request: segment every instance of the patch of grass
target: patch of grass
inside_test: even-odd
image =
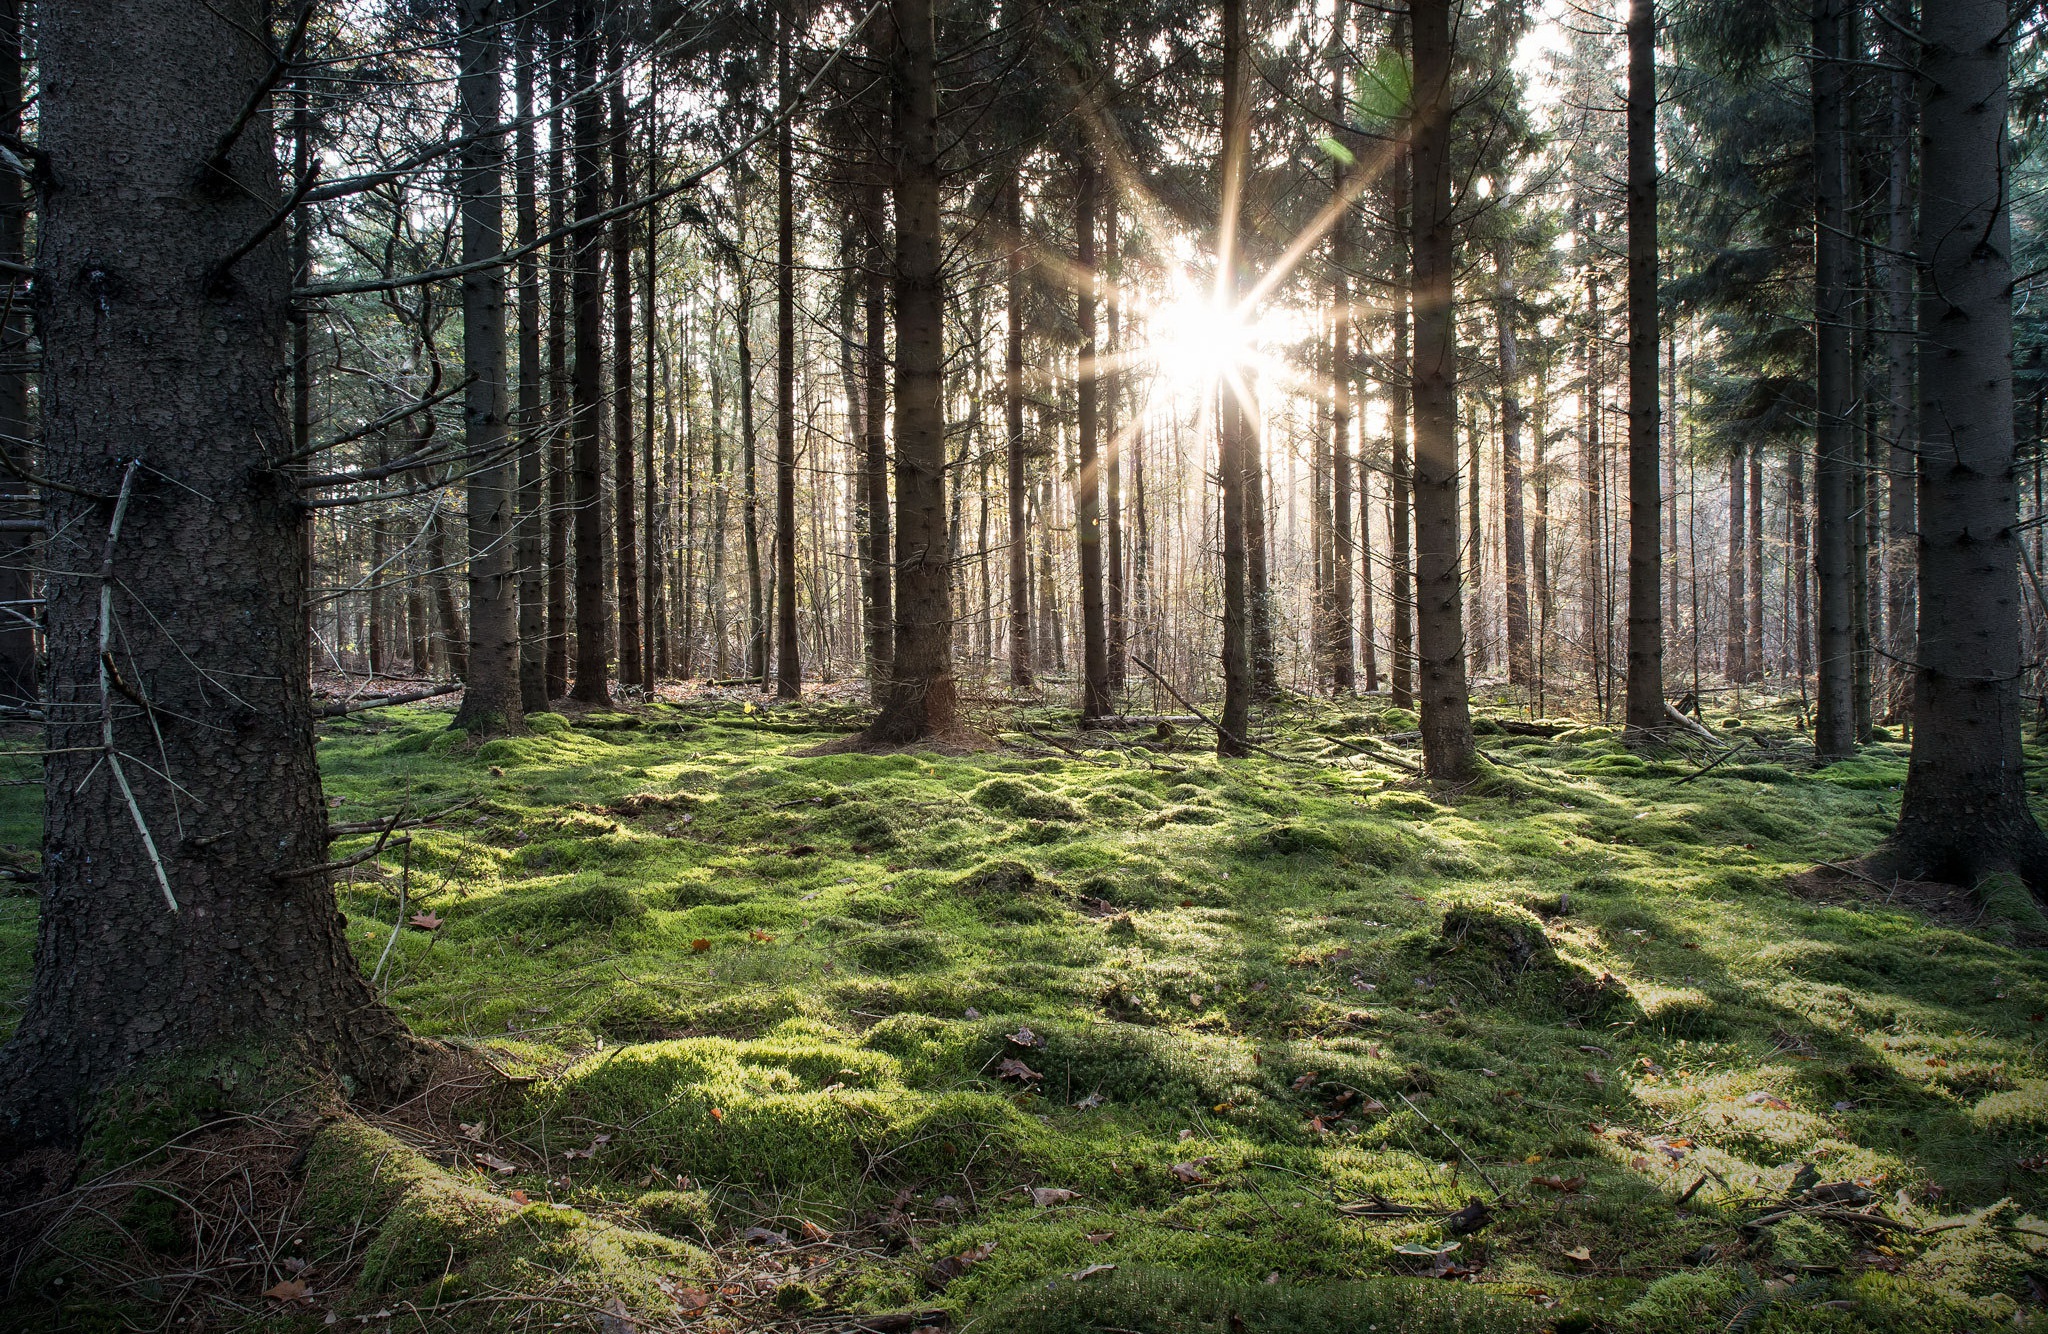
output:
[[[2040,1052],[2048,979],[2021,889],[1987,885],[1980,925],[1934,924],[1902,902],[1802,898],[1794,873],[1870,851],[1891,823],[1903,750],[1877,745],[1847,764],[1813,770],[1771,708],[1736,719],[1753,755],[1676,786],[1699,762],[1629,751],[1612,728],[1577,725],[1554,739],[1485,731],[1488,778],[1463,792],[1432,791],[1354,751],[1310,765],[1214,761],[1195,744],[1062,756],[804,753],[844,720],[821,710],[659,706],[573,720],[537,715],[530,736],[459,745],[438,713],[394,709],[381,727],[336,726],[320,751],[339,820],[474,802],[415,839],[410,901],[443,925],[399,935],[387,971],[390,1000],[419,1032],[480,1042],[498,1064],[532,1078],[484,1108],[516,1172],[487,1180],[347,1120],[326,1131],[308,1164],[306,1200],[325,1228],[370,1228],[359,1310],[509,1282],[661,1305],[664,1281],[710,1282],[697,1242],[730,1252],[753,1226],[800,1237],[805,1223],[861,1242],[761,1293],[783,1315],[944,1307],[988,1330],[1254,1331],[1517,1329],[1871,1331],[2043,1326],[2025,1275],[2048,1264],[2048,1076]],[[1820,1214],[1744,1230],[1781,1202],[1805,1164],[1824,1182],[1862,1181],[1900,1222],[1948,1231],[1886,1235]],[[390,941],[400,857],[391,852],[340,885],[350,943],[368,967]],[[1271,743],[1324,756],[1328,737],[1410,732],[1412,716],[1364,704],[1299,706]],[[26,977],[35,901],[0,897],[0,969],[17,994]],[[1444,1219],[1477,1194],[1495,1217],[1478,1235],[1452,1236]],[[120,1127],[137,1144],[182,1116],[136,1106]],[[1479,1271],[1478,1285],[1424,1280],[1432,1250]],[[178,1215],[139,1207],[128,1228],[166,1238]],[[941,1286],[932,1263],[995,1246]],[[1411,1212],[1343,1210],[1376,1196]]]

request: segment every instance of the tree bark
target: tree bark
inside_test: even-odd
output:
[[[1912,144],[1914,74],[1902,66],[1888,77],[1889,161],[1887,211],[1887,240],[1891,253],[1884,258],[1886,303],[1886,404],[1888,444],[1888,526],[1885,563],[1887,580],[1891,697],[1889,715],[1901,711],[1907,703],[1916,632],[1917,437],[1914,419],[1914,314]],[[1904,67],[1912,54],[1904,38],[1886,27],[1888,55]]]
[[[795,296],[793,127],[791,121],[795,91],[792,67],[793,4],[785,3],[777,6],[777,56],[778,100],[783,110],[776,133],[777,197],[776,533],[777,624],[776,629],[776,697],[790,701],[800,696],[802,679],[797,615],[795,477]]]
[[[1005,261],[1006,283],[1005,404],[1006,443],[1006,485],[1009,534],[1007,561],[1009,600],[1008,648],[1011,684],[1028,688],[1033,681],[1026,486],[1026,454],[1023,383],[1024,319],[1027,249],[1023,232],[1019,168],[1010,165],[1004,185],[1005,220],[1009,234]]]
[[[1661,608],[1661,386],[1659,382],[1660,318],[1659,313],[1654,0],[1631,0],[1628,16],[1627,166],[1629,355],[1629,601],[1625,723],[1638,736],[1661,731],[1668,725],[1663,694],[1663,626]]]
[[[1388,173],[1389,213],[1394,233],[1394,289],[1390,295],[1393,325],[1391,368],[1388,387],[1391,458],[1389,499],[1391,635],[1390,697],[1395,707],[1412,708],[1415,703],[1414,682],[1412,494],[1412,471],[1409,436],[1411,396],[1411,307],[1413,274],[1410,232],[1412,153],[1405,142],[1396,146]],[[1395,15],[1396,47],[1404,53],[1408,47],[1406,9]]]
[[[890,512],[890,463],[888,453],[888,274],[891,266],[882,167],[874,166],[875,178],[865,187],[866,261],[864,308],[865,339],[864,374],[866,400],[861,470],[867,522],[867,547],[865,552],[867,639],[871,699],[881,699],[892,669],[894,641],[892,522]]]
[[[615,218],[608,227],[611,303],[611,388],[615,528],[614,571],[618,637],[617,648],[618,676],[622,685],[645,685],[641,640],[640,549],[634,420],[634,214]],[[611,122],[609,140],[612,195],[615,204],[632,199],[635,190],[626,100],[620,77],[623,36],[613,38],[607,67],[613,80],[608,95]]]
[[[571,241],[559,236],[548,248],[547,349],[550,442],[547,469],[547,646],[545,658],[546,696],[549,701],[567,697],[572,628],[570,595],[571,445],[576,420],[569,363]],[[548,185],[551,232],[561,231],[571,211],[565,105],[571,70],[559,28],[550,26],[547,43],[552,109],[549,124]]]
[[[1746,683],[1752,678],[1746,651],[1747,597],[1745,553],[1746,495],[1746,469],[1742,451],[1738,450],[1729,460],[1727,575],[1726,619],[1724,641],[1724,674],[1729,682],[1736,684]]]
[[[508,432],[505,269],[501,266],[475,269],[462,277],[465,430],[469,625],[466,688],[453,725],[479,736],[523,730],[514,539],[518,471]],[[458,185],[464,263],[477,263],[503,251],[504,133],[490,131],[501,123],[504,34],[496,0],[463,0],[458,42],[460,119],[467,141],[459,156]]]
[[[289,432],[277,391],[286,366],[290,263],[277,236],[220,272],[222,253],[263,226],[281,202],[268,117],[207,170],[209,152],[271,63],[256,43],[223,39],[223,24],[262,32],[267,12],[253,0],[219,0],[211,12],[173,0],[122,0],[114,6],[53,5],[40,12],[39,145],[64,188],[46,196],[34,310],[42,342],[43,468],[59,484],[45,499],[60,555],[47,589],[50,698],[92,705],[63,711],[47,725],[46,800],[34,978],[18,1028],[0,1060],[0,1138],[73,1140],[96,1093],[184,1054],[268,1053],[331,1069],[371,1096],[410,1084],[421,1068],[402,1027],[361,980],[326,876],[273,877],[325,859],[326,817],[312,729],[301,514],[287,467]],[[148,708],[116,692],[114,671]]]
[[[1083,635],[1083,720],[1098,719],[1114,712],[1110,694],[1100,521],[1100,486],[1096,264],[1096,209],[1099,174],[1090,148],[1082,146],[1076,184],[1076,316],[1080,342],[1077,359],[1078,463],[1074,483],[1075,536]]]
[[[1844,43],[1847,0],[1815,0],[1812,12],[1812,94],[1816,184],[1815,298],[1816,344],[1815,557],[1818,592],[1818,671],[1815,745],[1822,760],[1845,758],[1855,750],[1853,591],[1851,586],[1850,475],[1856,390],[1850,348],[1852,260],[1848,219],[1847,82]]]
[[[1219,757],[1241,757],[1249,753],[1248,733],[1255,655],[1247,549],[1247,475],[1257,460],[1249,439],[1251,410],[1241,375],[1223,376],[1218,438],[1222,543],[1223,594],[1221,652],[1225,694],[1216,748]],[[1244,24],[1242,0],[1222,0],[1222,145],[1220,213],[1218,235],[1218,305],[1226,312],[1233,310],[1244,287],[1238,240],[1248,141],[1243,62]]]
[[[1451,144],[1453,56],[1449,0],[1411,0],[1414,81],[1413,162],[1415,190],[1411,227],[1414,254],[1415,340],[1413,369],[1418,652],[1421,735],[1425,774],[1435,781],[1467,782],[1478,774],[1466,681],[1461,575],[1456,392],[1457,362]]]
[[[573,479],[576,643],[572,699],[601,706],[610,704],[608,630],[601,482],[602,462],[599,414],[603,411],[602,271],[600,267],[601,225],[589,221],[604,209],[602,94],[599,87],[595,0],[574,0],[571,11],[575,95],[571,113],[575,214],[580,226],[573,243],[572,303],[574,328],[573,401],[570,427]]]
[[[1327,630],[1332,684],[1337,693],[1347,695],[1355,691],[1354,569],[1352,433],[1355,369],[1352,350],[1353,318],[1350,283],[1351,239],[1348,207],[1332,227],[1330,260],[1332,317],[1331,345],[1330,538],[1332,573]],[[1339,190],[1345,189],[1342,168],[1335,174]]]
[[[518,363],[517,402],[519,525],[514,554],[518,575],[518,630],[522,713],[544,711],[548,706],[546,570],[543,548],[548,519],[544,485],[546,425],[542,411],[541,386],[543,372],[540,323],[540,286],[538,256],[528,253],[516,262]],[[531,246],[540,232],[536,188],[536,153],[533,124],[535,36],[530,20],[518,29],[515,66],[514,186],[517,242],[521,249]]]
[[[28,377],[20,368],[29,359],[31,334],[26,306],[32,298],[18,275],[9,274],[4,315],[0,315],[0,439],[0,449],[32,473],[34,432],[29,406]],[[23,130],[23,0],[0,0],[0,132],[18,140]],[[36,635],[31,626],[11,616],[0,617],[0,697],[26,705],[39,699]],[[16,265],[27,263],[27,218],[31,202],[24,181],[12,172],[0,173],[0,259]],[[20,602],[31,597],[35,539],[31,532],[0,534],[0,602]],[[292,324],[294,452],[307,447],[299,420],[310,419],[310,357],[305,320],[301,317]],[[33,492],[10,473],[0,484],[0,517],[26,521],[41,517]],[[308,116],[302,99],[295,115],[295,169],[302,177],[310,163]],[[295,273],[310,264],[310,241],[304,209],[294,221],[292,255]]]
[[[897,571],[894,648],[890,686],[867,736],[877,743],[902,743],[951,732],[956,726],[957,687],[953,673],[950,579],[946,506],[944,295],[940,201],[939,95],[934,14],[931,0],[894,0],[892,129],[898,164],[894,185],[896,346],[895,562]]]
[[[1519,361],[1515,311],[1516,303],[1509,242],[1501,241],[1495,255],[1499,287],[1495,310],[1502,413],[1502,474],[1506,603],[1505,612],[1509,684],[1527,687],[1533,683],[1521,447],[1522,410],[1518,394]]]
[[[1925,8],[1921,17],[1921,209],[1918,254],[1924,269],[1919,311],[1920,453],[1920,591],[1913,744],[1900,816],[1884,857],[1898,874],[1974,885],[1998,873],[2018,873],[2037,894],[2048,887],[2048,845],[2028,805],[2021,743],[2022,701],[2012,367],[2012,274],[2007,162],[2009,12],[2002,0],[1952,0]]]

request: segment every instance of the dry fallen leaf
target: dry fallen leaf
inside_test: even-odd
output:
[[[1028,1189],[1034,1204],[1037,1208],[1045,1208],[1077,1198],[1077,1192],[1070,1189],[1034,1187]]]
[[[1293,1090],[1297,1092],[1303,1091],[1316,1081],[1319,1073],[1315,1071],[1310,1071],[1295,1079],[1292,1083]]]
[[[1531,1184],[1561,1193],[1568,1194],[1577,1193],[1587,1183],[1584,1175],[1565,1178],[1558,1175],[1540,1175],[1531,1178]]]
[[[1099,1244],[1112,1240],[1117,1234],[1112,1231],[1103,1231],[1101,1232],[1092,1232],[1084,1234],[1084,1239],[1092,1243]]]
[[[310,1290],[308,1283],[299,1279],[287,1279],[262,1292],[262,1296],[284,1302],[302,1300],[308,1297]]]
[[[1584,1246],[1580,1246],[1563,1251],[1565,1258],[1581,1263],[1588,1263],[1592,1260],[1589,1248]]]
[[[1083,1110],[1091,1110],[1102,1105],[1104,1101],[1103,1097],[1098,1093],[1092,1093],[1073,1104],[1076,1109]]]
[[[508,1175],[517,1170],[515,1164],[501,1157],[485,1152],[479,1152],[474,1155],[476,1160],[501,1175]]]
[[[711,948],[711,943],[708,939],[698,938],[691,941],[691,949],[695,952],[701,953],[706,952]]]
[[[1113,1263],[1098,1263],[1086,1267],[1070,1276],[1072,1280],[1078,1282],[1086,1279],[1095,1274],[1115,1271],[1117,1265]]]
[[[509,1198],[515,1203],[519,1205],[524,1206],[530,1203],[530,1199],[526,1192],[522,1190],[514,1190],[509,1193]]]
[[[1044,1045],[1045,1039],[1035,1033],[1027,1027],[1022,1027],[1014,1033],[1006,1035],[1008,1041],[1022,1047],[1033,1048]]]
[[[424,911],[410,916],[408,920],[410,925],[429,932],[437,930],[442,924],[442,919],[431,911]]]
[[[715,1121],[722,1123],[724,1116],[723,1110],[717,1107],[713,1107],[709,1109],[709,1113]]]
[[[952,1256],[942,1258],[932,1265],[932,1275],[940,1287],[960,1276],[993,1253],[999,1243],[991,1240]]]
[[[805,1238],[812,1241],[822,1241],[829,1240],[832,1234],[818,1225],[808,1220],[804,1220],[801,1224],[801,1230]]]
[[[695,1287],[684,1287],[674,1291],[672,1295],[679,1310],[689,1312],[700,1310],[709,1304],[710,1298],[703,1290]]]
[[[1603,1086],[1606,1081],[1603,1075],[1599,1071],[1590,1069],[1582,1072],[1582,1078],[1588,1083],[1596,1087]]]
[[[1000,1078],[1015,1079],[1025,1083],[1038,1081],[1043,1078],[1042,1074],[1031,1069],[1021,1060],[1014,1058],[1004,1058],[996,1068]]]
[[[1204,1169],[1215,1161],[1213,1157],[1205,1157],[1172,1164],[1169,1170],[1174,1177],[1183,1182],[1193,1184],[1206,1180]]]

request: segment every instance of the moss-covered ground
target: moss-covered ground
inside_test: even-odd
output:
[[[1491,776],[1464,793],[1433,792],[1374,758],[1410,720],[1366,703],[1283,719],[1274,744],[1295,758],[1228,762],[1135,733],[1096,750],[1049,715],[1006,745],[978,753],[811,753],[846,730],[838,714],[716,700],[536,722],[535,735],[470,747],[437,712],[400,710],[327,727],[320,751],[337,822],[461,807],[343,879],[338,891],[358,957],[417,1032],[461,1041],[513,1081],[457,1099],[448,1140],[333,1120],[295,1166],[311,1228],[352,1238],[345,1286],[270,1307],[276,1320],[394,1328],[464,1321],[841,1330],[859,1313],[917,1311],[974,1330],[1308,1330],[1921,1331],[2048,1327],[2048,977],[2031,908],[1811,870],[1870,850],[1894,816],[1906,749],[1887,742],[1823,771],[1807,767],[1785,711],[1714,721],[1748,749],[1695,779],[1701,757],[1634,754],[1600,726],[1521,736],[1482,722]],[[0,962],[9,996],[24,985],[33,900],[0,898]],[[502,1299],[539,1273],[569,1295],[530,1318]],[[62,1299],[46,1282],[16,1303]]]

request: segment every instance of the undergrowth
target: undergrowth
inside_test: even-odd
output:
[[[977,754],[807,754],[837,732],[816,710],[712,704],[538,720],[533,735],[471,746],[429,710],[328,725],[320,749],[337,822],[455,809],[338,885],[353,948],[415,1031],[458,1040],[511,1079],[403,1135],[344,1116],[309,1134],[295,1206],[310,1237],[349,1232],[348,1258],[297,1302],[244,1296],[249,1318],[396,1329],[422,1311],[441,1323],[511,1324],[514,1311],[476,1298],[545,1275],[568,1325],[627,1319],[700,1328],[847,1328],[847,1312],[913,1311],[992,1331],[1687,1330],[1858,1331],[2047,1326],[2048,1075],[2041,1058],[2048,985],[2030,908],[1802,874],[1870,850],[1893,822],[1906,748],[1887,742],[1823,771],[1801,764],[1784,713],[1757,710],[1736,722],[1749,754],[1692,780],[1696,757],[1632,753],[1601,726],[1533,737],[1482,725],[1489,776],[1463,793],[1428,791],[1358,749],[1413,718],[1364,703],[1283,718],[1275,743],[1300,759],[1219,763],[1196,746],[1092,738],[1068,755],[1031,740]],[[93,1246],[192,1247],[194,1223],[172,1200],[98,1228]],[[13,1299],[21,1310],[79,1312],[82,1262],[46,1254]],[[33,900],[0,899],[0,963],[10,997],[24,989]],[[399,889],[437,927],[397,928]],[[1874,1200],[1894,1227],[1853,1217]],[[1481,1200],[1484,1226],[1453,1216]]]

